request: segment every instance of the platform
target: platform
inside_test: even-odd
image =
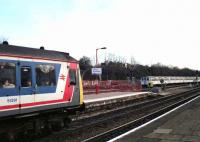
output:
[[[181,107],[162,117],[137,130],[132,130],[132,132],[130,131],[117,139],[118,140],[115,139],[116,142],[200,142],[200,96],[193,101]]]
[[[88,110],[101,108],[105,107],[109,105],[112,106],[114,104],[118,104],[118,105],[126,102],[135,100],[140,98],[144,98],[151,94],[151,92],[109,92],[107,93],[102,93],[96,94],[84,95],[85,110]]]
[[[136,96],[134,97],[139,96],[144,96],[152,93],[150,92],[110,92],[108,93],[102,93],[96,94],[84,95],[84,102],[87,103],[102,101],[106,101],[109,100],[122,98]]]

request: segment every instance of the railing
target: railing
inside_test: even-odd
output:
[[[132,91],[134,92],[141,91],[142,89],[141,83],[138,81],[139,82],[134,82],[134,83],[130,81],[124,80],[115,80],[99,81],[95,80],[91,81],[86,80],[84,81],[83,82],[84,94],[91,94],[96,92],[96,88],[98,84],[98,88],[100,93],[102,92],[106,92],[123,91],[128,92]]]

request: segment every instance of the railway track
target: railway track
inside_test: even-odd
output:
[[[42,141],[43,142],[50,142],[72,141],[83,141],[87,142],[94,141],[106,141],[140,125],[170,110],[199,95],[199,88],[195,88],[197,89],[190,90],[180,94],[167,96],[135,104],[129,105],[125,107],[120,108],[101,114],[84,119],[76,120],[69,125],[69,128],[66,128],[59,132],[54,133],[50,136],[36,140],[36,142]]]
[[[142,125],[142,124],[146,123],[150,121],[175,108],[191,100],[200,95],[200,94],[196,94],[198,95],[194,95],[179,101],[170,105],[153,112],[135,120],[129,122],[117,127],[107,131],[99,134],[93,137],[91,137],[87,139],[83,140],[83,142],[97,142],[108,141],[114,138],[131,130]]]
[[[86,105],[86,107],[85,111],[78,114],[79,115],[72,116],[72,119],[79,119],[86,116],[87,117],[91,115],[95,115],[95,113],[101,114],[107,112],[111,111],[120,107],[126,107],[130,105],[130,106],[140,104],[138,103],[142,103],[154,100],[155,99],[163,97],[164,100],[165,98],[166,97],[159,95],[152,95],[151,93],[148,95],[144,96],[135,98],[131,97],[129,97],[125,99],[118,99],[114,101],[114,102],[110,100],[109,102],[102,101],[97,103],[93,103],[92,105]],[[180,86],[176,86],[172,87],[166,89],[168,90],[168,89],[170,90],[184,88],[188,88],[188,86],[183,86],[178,85]]]

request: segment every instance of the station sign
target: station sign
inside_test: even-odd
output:
[[[92,75],[101,75],[102,73],[102,68],[92,68]]]

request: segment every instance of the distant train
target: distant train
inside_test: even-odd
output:
[[[161,83],[170,84],[174,84],[189,83],[199,82],[200,80],[197,80],[196,77],[192,76],[191,77],[177,76],[145,76],[147,77],[142,77],[140,81],[141,81],[141,85],[144,86],[150,86],[161,85]]]
[[[4,117],[26,115],[41,114],[49,111],[51,112],[56,111],[63,112],[73,108],[80,108],[83,104],[83,92],[82,83],[78,61],[71,57],[68,53],[46,50],[44,50],[44,47],[37,49],[24,47],[9,45],[5,42],[4,44],[0,44],[0,118]]]

